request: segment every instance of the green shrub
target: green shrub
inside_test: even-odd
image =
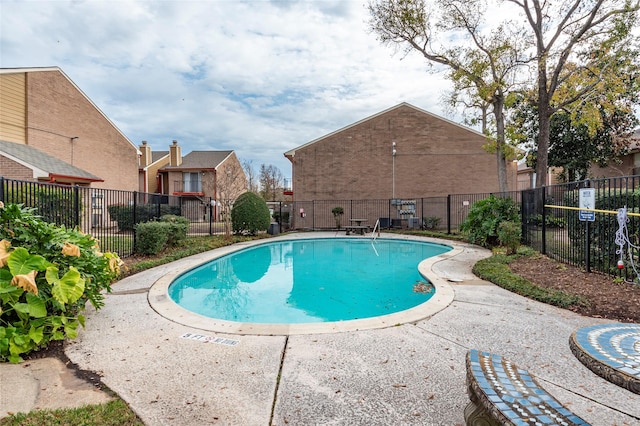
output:
[[[136,217],[134,222],[134,205],[111,205],[107,207],[111,220],[118,222],[118,231],[130,231],[134,230],[137,224],[151,221],[165,215],[180,215],[180,207],[163,204],[146,204],[142,205],[136,205],[135,212]]]
[[[290,218],[290,212],[286,211],[283,211],[281,216],[279,211],[274,211],[273,216],[274,220],[279,223],[285,225],[285,224],[289,224]]]
[[[565,220],[561,217],[556,217],[550,214],[545,214],[545,225],[547,229],[556,228],[564,228],[566,224]],[[528,221],[528,225],[538,226],[542,226],[542,215],[540,214],[529,216]]]
[[[426,229],[432,230],[437,229],[439,225],[441,220],[439,217],[435,216],[432,216],[428,217],[424,217],[422,218],[423,224],[423,228]]]
[[[618,219],[616,214],[596,213],[595,221],[589,223],[589,236],[590,242],[589,253],[591,266],[602,272],[614,275],[625,274],[635,277],[635,273],[631,267],[626,271],[620,271],[617,267],[617,262],[620,256],[616,251],[620,248],[616,243],[615,235],[619,227]],[[594,209],[601,210],[618,211],[621,207],[629,206],[628,213],[639,213],[638,207],[630,207],[640,205],[640,189],[631,190],[623,189],[607,189],[606,191],[598,190],[595,195],[595,204]],[[578,219],[578,210],[568,214],[573,215],[573,220],[567,220],[567,229],[570,241],[577,261],[586,263],[585,255],[586,235],[586,222]],[[563,201],[565,206],[579,207],[579,190],[565,192]],[[631,240],[638,239],[637,234],[639,227],[639,217],[629,216],[627,225]]]
[[[506,221],[502,222],[498,225],[497,234],[500,244],[501,245],[507,248],[507,255],[515,254],[517,251],[521,243],[522,232],[522,228],[519,222]]]
[[[120,260],[115,253],[100,253],[98,242],[89,235],[52,224],[35,215],[35,209],[13,204],[4,205],[0,204],[0,359],[16,363],[22,360],[21,355],[46,346],[50,341],[77,337],[77,325],[84,325],[84,316],[80,314],[89,301],[97,310],[104,305],[103,290],[110,291],[110,284],[119,273]]]
[[[36,184],[14,187],[6,186],[4,199],[12,204],[20,204],[26,207],[32,207],[36,209],[37,213],[44,221],[53,223],[71,228],[76,225],[76,218],[74,213],[75,207],[75,201],[78,195],[74,188],[68,186],[58,187],[54,185],[47,184],[41,185]],[[82,203],[77,203],[81,214]]]
[[[461,231],[467,235],[469,242],[487,247],[493,247],[497,245],[499,241],[497,232],[498,226],[501,222],[508,221],[519,222],[519,208],[515,201],[510,198],[501,198],[491,195],[487,198],[479,201],[473,204],[470,209],[467,217],[460,227]]]
[[[160,218],[160,221],[169,224],[169,231],[168,235],[167,246],[174,247],[179,245],[186,241],[187,237],[187,232],[189,228],[190,223],[189,219],[181,216],[171,215],[165,215]]]
[[[266,231],[269,227],[271,220],[270,212],[266,203],[261,197],[254,193],[250,192],[245,192],[238,197],[234,203],[231,213],[232,225],[233,232],[237,234],[243,233],[247,233],[254,236],[258,231]]]
[[[169,234],[173,226],[167,222],[149,222],[141,223],[136,226],[136,241],[135,252],[146,255],[156,255],[166,248],[169,238]]]

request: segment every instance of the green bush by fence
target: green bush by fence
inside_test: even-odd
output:
[[[146,204],[135,206],[135,224],[134,221],[134,205],[110,205],[107,209],[112,220],[117,222],[119,231],[130,231],[134,230],[136,224],[147,222],[165,215],[173,215],[180,216],[180,206],[175,206],[163,204]]]
[[[159,221],[153,221],[136,224],[136,252],[147,255],[156,255],[168,247],[174,247],[183,243],[187,237],[187,232],[190,221],[182,216],[166,215],[161,217]]]
[[[5,202],[10,203],[22,204],[26,207],[33,207],[38,209],[38,214],[44,221],[65,226],[69,228],[76,226],[74,213],[75,197],[78,196],[71,187],[63,188],[52,187],[48,185],[24,186],[9,187],[8,184],[4,194]],[[78,203],[78,207],[82,210],[82,203]]]
[[[171,215],[165,215],[160,218],[160,221],[169,225],[169,233],[167,242],[167,246],[173,247],[179,245],[184,242],[187,238],[187,232],[189,228],[190,220],[181,216]]]
[[[422,224],[424,229],[430,230],[434,230],[438,228],[441,221],[440,217],[435,216],[431,216],[429,217],[423,217],[422,220]]]
[[[259,231],[266,231],[269,227],[271,220],[271,216],[267,204],[261,197],[254,193],[250,192],[245,192],[238,197],[235,202],[231,211],[232,225],[234,233],[241,233],[246,232],[252,235]]]
[[[136,245],[135,249],[137,253],[148,255],[156,255],[166,248],[169,237],[169,233],[171,228],[171,224],[164,222],[147,222],[136,225]]]
[[[469,242],[487,247],[493,247],[499,244],[498,231],[498,226],[504,221],[519,222],[519,207],[517,203],[510,198],[497,197],[492,194],[487,198],[476,202],[471,206],[468,216],[462,224],[460,228],[463,233],[467,234]]]
[[[597,265],[597,269],[615,275],[617,267],[617,260],[621,256],[615,252],[620,248],[614,239],[619,226],[616,214],[599,213],[595,221],[589,223],[589,249],[590,263]],[[596,191],[595,206],[596,210],[618,211],[621,207],[637,205],[640,194],[640,189],[615,189],[608,191]],[[569,222],[567,228],[570,240],[575,252],[581,254],[581,262],[585,261],[584,257],[586,242],[586,222],[575,220]],[[564,197],[564,206],[579,207],[579,190],[565,192]],[[629,217],[630,222],[627,226],[631,229],[635,228],[633,221],[637,224],[638,218]],[[638,208],[629,208],[629,212],[638,213]],[[629,235],[635,239],[637,244],[637,236]]]

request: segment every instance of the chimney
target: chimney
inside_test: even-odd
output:
[[[141,154],[140,161],[140,166],[145,167],[151,164],[152,162],[152,155],[151,148],[147,143],[147,141],[142,141],[142,145],[140,147]]]
[[[178,144],[177,140],[173,140],[173,142],[171,146],[170,147],[170,159],[169,166],[180,166],[182,163],[181,148]]]

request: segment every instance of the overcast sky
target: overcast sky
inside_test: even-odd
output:
[[[179,140],[184,154],[194,150],[235,150],[241,161],[252,161],[256,170],[264,163],[278,167],[286,178],[291,176],[291,168],[284,152],[400,103],[407,102],[436,114],[446,116],[440,99],[449,85],[443,77],[429,72],[426,61],[416,52],[406,56],[380,44],[367,29],[366,0],[266,1],[93,1],[0,1],[0,67],[60,67],[136,146],[146,139],[154,150],[166,150],[173,139]]]

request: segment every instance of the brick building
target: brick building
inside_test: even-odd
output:
[[[230,150],[218,151],[193,151],[183,156],[181,148],[178,142],[174,140],[167,151],[153,152],[150,145],[144,141],[140,147],[141,154],[140,177],[141,191],[169,195],[181,196],[183,205],[191,206],[185,210],[199,213],[189,218],[193,221],[202,220],[208,220],[208,215],[214,213],[213,220],[220,220],[225,212],[229,212],[233,203],[238,196],[247,190],[247,181],[245,173],[234,151]],[[146,185],[146,189],[141,186]]]
[[[87,185],[91,187],[138,191],[138,170],[139,150],[76,85],[59,67],[45,68],[30,68],[0,69],[0,141],[12,149],[0,150],[0,175],[5,177],[50,182]],[[36,151],[39,160],[48,157],[57,160],[56,171],[44,170],[41,166],[29,162],[29,158],[33,158]],[[7,144],[27,145],[31,151],[26,160],[17,158],[16,153],[26,153],[24,149]],[[61,171],[65,166],[74,175],[70,176]]]
[[[142,143],[139,147],[140,153],[141,151],[139,170],[139,191],[147,193],[161,193],[161,186],[162,182],[160,178],[159,170],[163,167],[169,164],[169,151],[152,151],[151,147],[146,141],[142,141]]]
[[[628,139],[628,151],[626,154],[619,157],[615,161],[612,159],[607,167],[600,167],[596,164],[592,165],[588,173],[588,177],[599,178],[625,176],[636,175],[640,175],[640,129],[636,129]]]
[[[398,105],[293,149],[283,154],[292,162],[293,197],[295,201],[330,200],[400,199],[444,196],[451,194],[498,192],[497,165],[496,155],[483,151],[483,145],[488,142],[481,133],[430,113],[406,103]],[[507,162],[507,175],[510,188],[515,186],[517,172],[515,163]]]

